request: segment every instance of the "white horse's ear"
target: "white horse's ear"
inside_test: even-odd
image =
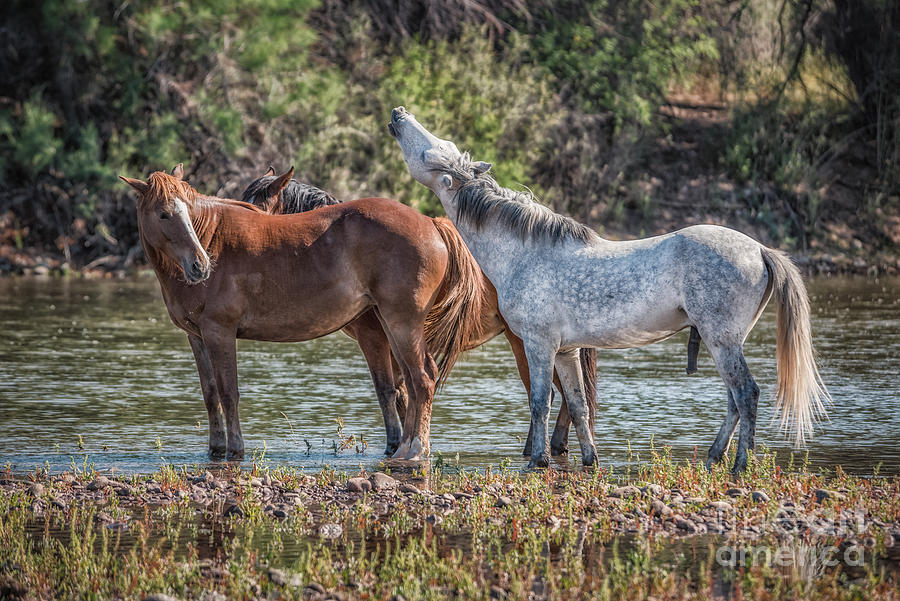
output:
[[[453,181],[452,177],[445,173],[440,176],[439,180],[439,184],[443,189],[448,190],[452,189]]]
[[[491,169],[492,165],[493,164],[485,162],[479,161],[475,161],[473,164],[473,169],[476,175],[479,175],[485,173]]]

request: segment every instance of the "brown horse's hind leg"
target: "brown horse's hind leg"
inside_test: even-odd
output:
[[[405,418],[406,411],[408,404],[408,393],[406,385],[406,379],[402,369],[391,352],[391,364],[396,395],[396,407],[398,415],[401,421]]]
[[[403,433],[401,443],[393,457],[413,460],[421,459],[428,455],[432,403],[438,372],[437,366],[432,357],[426,351],[423,332],[424,316],[394,315],[385,315],[382,309],[379,313],[385,331],[391,341],[391,346],[394,356],[403,367],[409,393],[409,401],[403,423]]]
[[[392,455],[399,448],[402,432],[402,427],[398,413],[398,391],[395,385],[393,363],[390,351],[390,343],[374,311],[368,311],[343,329],[356,338],[368,365],[384,420],[387,440],[385,454]]]
[[[227,460],[242,460],[244,456],[244,446],[239,419],[238,405],[239,401],[237,366],[236,355],[236,340],[233,333],[223,333],[217,328],[212,331],[203,330],[203,341],[207,349],[216,384],[219,392],[227,430]]]
[[[226,453],[226,429],[218,390],[207,350],[202,340],[198,337],[189,334],[188,339],[194,355],[200,379],[201,389],[208,414],[209,432],[209,453],[212,458],[223,458]]]

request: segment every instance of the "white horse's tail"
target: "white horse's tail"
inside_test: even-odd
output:
[[[810,328],[810,309],[808,295],[799,270],[784,252],[763,247],[762,255],[771,277],[777,307],[776,318],[777,327],[776,342],[777,372],[775,396],[776,407],[780,414],[781,429],[784,433],[793,426],[793,438],[795,446],[802,446],[807,438],[812,436],[814,423],[827,415],[825,405],[832,402],[817,369]]]

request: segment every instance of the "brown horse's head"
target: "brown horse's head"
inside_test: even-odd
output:
[[[189,284],[198,283],[208,278],[211,271],[211,262],[195,231],[191,221],[190,210],[197,194],[188,183],[183,181],[183,167],[181,163],[173,169],[171,176],[164,172],[153,172],[146,181],[120,176],[122,180],[132,186],[138,193],[138,223],[141,239],[148,256],[155,254],[165,263],[169,262],[179,266]]]

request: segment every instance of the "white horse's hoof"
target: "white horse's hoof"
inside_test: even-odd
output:
[[[406,460],[417,461],[423,459],[425,452],[425,448],[420,438],[416,436],[409,445],[408,451],[405,457]]]
[[[548,456],[542,456],[536,458],[532,457],[527,466],[528,469],[548,468],[550,463]]]

